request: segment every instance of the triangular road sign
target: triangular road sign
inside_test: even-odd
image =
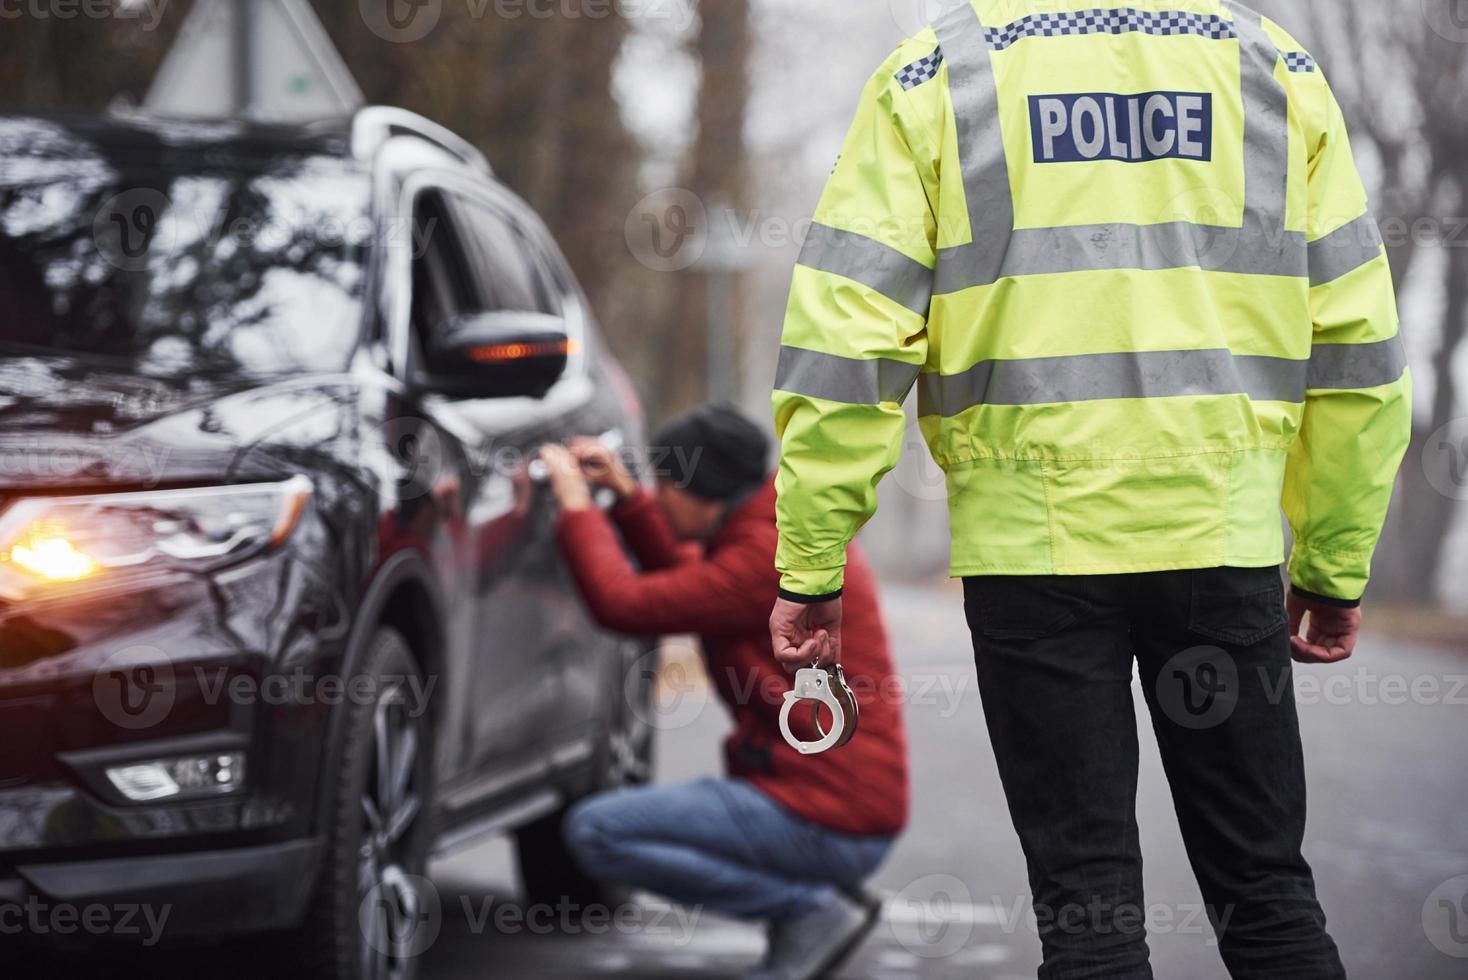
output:
[[[161,115],[215,118],[239,117],[277,121],[306,121],[349,116],[364,103],[362,93],[306,0],[197,0],[165,59],[143,105],[147,111]]]

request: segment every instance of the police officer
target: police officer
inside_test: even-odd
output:
[[[1387,260],[1352,157],[1341,112],[1316,62],[1280,26],[1235,3],[1086,2],[1083,10],[1024,0],[972,0],[901,46],[872,76],[794,272],[773,403],[783,450],[777,482],[781,594],[770,620],[775,655],[790,668],[839,656],[844,548],[876,507],[876,483],[898,458],[907,393],[917,386],[919,426],[947,481],[954,575],[962,577],[987,725],[1028,867],[1044,957],[1041,978],[1149,978],[1135,804],[1138,757],[1130,684],[1136,663],[1192,863],[1233,978],[1344,976],[1302,854],[1306,788],[1289,661],[1328,662],[1351,656],[1373,552],[1408,438],[1410,393]],[[1294,535],[1283,596],[1280,502]]]

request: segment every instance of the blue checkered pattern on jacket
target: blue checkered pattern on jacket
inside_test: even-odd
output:
[[[1289,72],[1316,72],[1316,63],[1312,56],[1304,52],[1286,52],[1282,55]]]
[[[941,48],[937,48],[932,53],[900,69],[895,73],[895,77],[905,90],[909,90],[935,77],[943,59]]]
[[[1115,35],[1138,32],[1155,35],[1192,35],[1219,40],[1237,38],[1232,23],[1217,15],[1182,11],[1144,11],[1132,8],[1082,10],[1073,12],[1030,14],[1003,27],[985,28],[988,45],[994,50],[1003,50],[1027,37],[1098,34],[1107,33]]]

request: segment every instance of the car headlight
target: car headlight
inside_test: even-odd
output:
[[[313,487],[308,479],[298,476],[282,482],[204,488],[20,499],[0,514],[0,596],[15,600],[76,588],[132,583],[168,573],[206,571],[273,548],[285,540],[297,524]]]

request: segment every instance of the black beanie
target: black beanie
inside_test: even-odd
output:
[[[668,422],[654,435],[651,460],[656,474],[700,497],[721,501],[729,500],[756,489],[766,478],[769,441],[764,432],[734,406],[720,403],[699,407]]]

